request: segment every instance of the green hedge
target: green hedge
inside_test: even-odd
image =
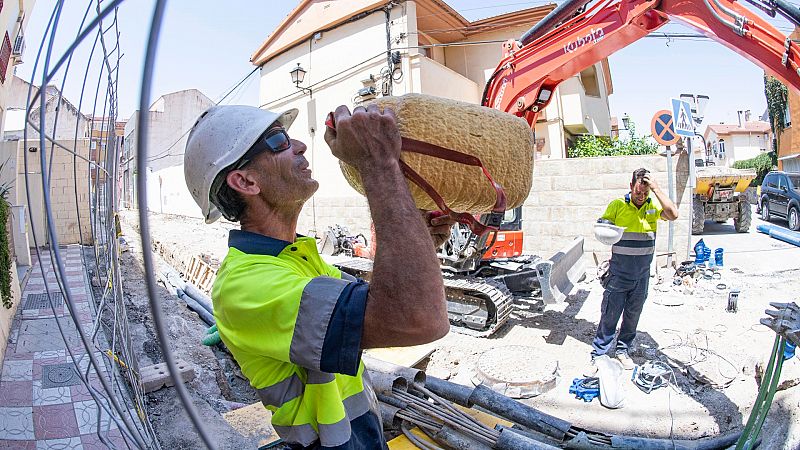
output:
[[[613,156],[657,154],[658,147],[657,144],[649,142],[647,137],[640,137],[635,135],[635,127],[632,122],[629,126],[629,139],[623,141],[617,137],[613,138],[606,136],[584,135],[579,137],[572,146],[567,149],[567,157],[571,158],[588,157]]]
[[[10,252],[9,231],[7,228],[9,222],[10,206],[4,195],[0,196],[0,298],[4,307],[9,309],[13,306],[11,286],[12,280],[12,260]]]
[[[738,161],[734,163],[733,167],[737,169],[755,169],[757,173],[757,177],[751,182],[750,186],[760,186],[766,174],[772,170],[774,170],[777,165],[776,155],[774,151],[763,153],[752,159]]]

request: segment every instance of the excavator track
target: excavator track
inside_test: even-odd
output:
[[[486,337],[491,335],[504,325],[508,320],[514,308],[514,298],[510,291],[501,283],[493,280],[473,277],[468,277],[445,273],[443,278],[448,306],[448,317],[451,323],[453,331],[478,337]]]
[[[462,276],[448,273],[444,273],[443,278],[448,306],[448,317],[451,323],[453,331],[478,337],[488,337],[507,322],[513,310],[513,297],[511,293],[502,283],[489,279]],[[369,281],[372,269],[372,261],[364,258],[342,257],[329,257],[331,263],[340,269],[353,275]]]

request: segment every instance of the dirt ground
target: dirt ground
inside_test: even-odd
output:
[[[186,385],[204,426],[222,449],[257,448],[261,443],[259,435],[245,436],[235,430],[223,419],[222,414],[239,407],[256,402],[257,397],[228,355],[217,349],[211,349],[201,344],[207,326],[175,296],[169,293],[162,285],[157,288],[158,301],[169,333],[169,344],[176,358],[191,364],[195,372],[195,378]],[[139,368],[161,362],[163,358],[156,338],[142,271],[141,246],[138,236],[138,224],[132,214],[122,221],[124,236],[131,250],[122,253],[122,275],[130,329],[139,359]],[[162,447],[166,449],[191,449],[204,448],[182,406],[174,388],[163,388],[147,395],[147,411]],[[156,265],[163,264],[156,256]]]
[[[646,394],[631,383],[625,383],[626,407],[614,410],[602,407],[597,399],[587,404],[567,392],[573,379],[583,376],[600,312],[602,289],[592,275],[571,294],[563,305],[519,312],[494,336],[485,340],[452,332],[438,343],[426,367],[428,374],[470,385],[477,361],[483,352],[502,346],[522,345],[531,347],[532,358],[559,365],[559,385],[544,394],[522,401],[581,427],[612,433],[651,437],[693,439],[734,430],[746,422],[757,394],[759,367],[766,364],[776,334],[758,323],[770,301],[797,301],[800,290],[800,249],[756,232],[757,218],[750,233],[735,234],[732,224],[707,223],[705,235],[693,237],[692,244],[702,237],[708,246],[725,248],[725,266],[719,280],[698,280],[691,293],[684,286],[672,287],[672,275],[662,271],[663,283],[653,277],[649,297],[641,318],[632,359],[639,364],[648,359],[669,359],[675,367],[675,384]],[[176,333],[171,342],[180,358],[207,362],[192,385],[209,416],[226,408],[204,399],[220,398],[233,400],[217,355],[197,344],[203,329],[196,317],[171,298],[163,307],[170,308],[170,329]],[[235,226],[221,222],[208,227],[198,219],[164,215],[151,215],[152,237],[183,255],[206,254],[221,261],[227,249],[227,231]],[[762,449],[800,449],[800,362],[794,358],[784,363],[781,390],[777,393],[764,428]],[[169,397],[170,389],[154,396],[161,415],[169,415],[177,408],[177,399]],[[725,312],[729,288],[741,289],[737,313]],[[142,308],[143,287],[138,289],[129,281],[126,286],[134,308]],[[134,258],[126,258],[126,281],[136,278]],[[135,214],[123,213],[124,223],[136,224]],[[231,391],[242,397],[246,394],[241,386]],[[146,320],[136,325],[151,333]],[[173,419],[158,418],[166,428]],[[146,352],[155,362],[159,355]],[[726,283],[726,289],[717,289],[718,283]]]

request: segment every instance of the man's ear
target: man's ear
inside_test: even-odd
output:
[[[256,182],[255,178],[246,170],[232,170],[227,174],[226,179],[227,184],[235,191],[245,195],[256,195],[260,193],[260,188]]]

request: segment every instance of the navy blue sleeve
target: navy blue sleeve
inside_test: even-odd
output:
[[[324,340],[320,362],[321,371],[331,373],[339,373],[352,376],[357,374],[361,357],[361,341],[363,330],[367,297],[369,288],[369,284],[359,279],[358,281],[349,283],[341,292],[332,313]]]

